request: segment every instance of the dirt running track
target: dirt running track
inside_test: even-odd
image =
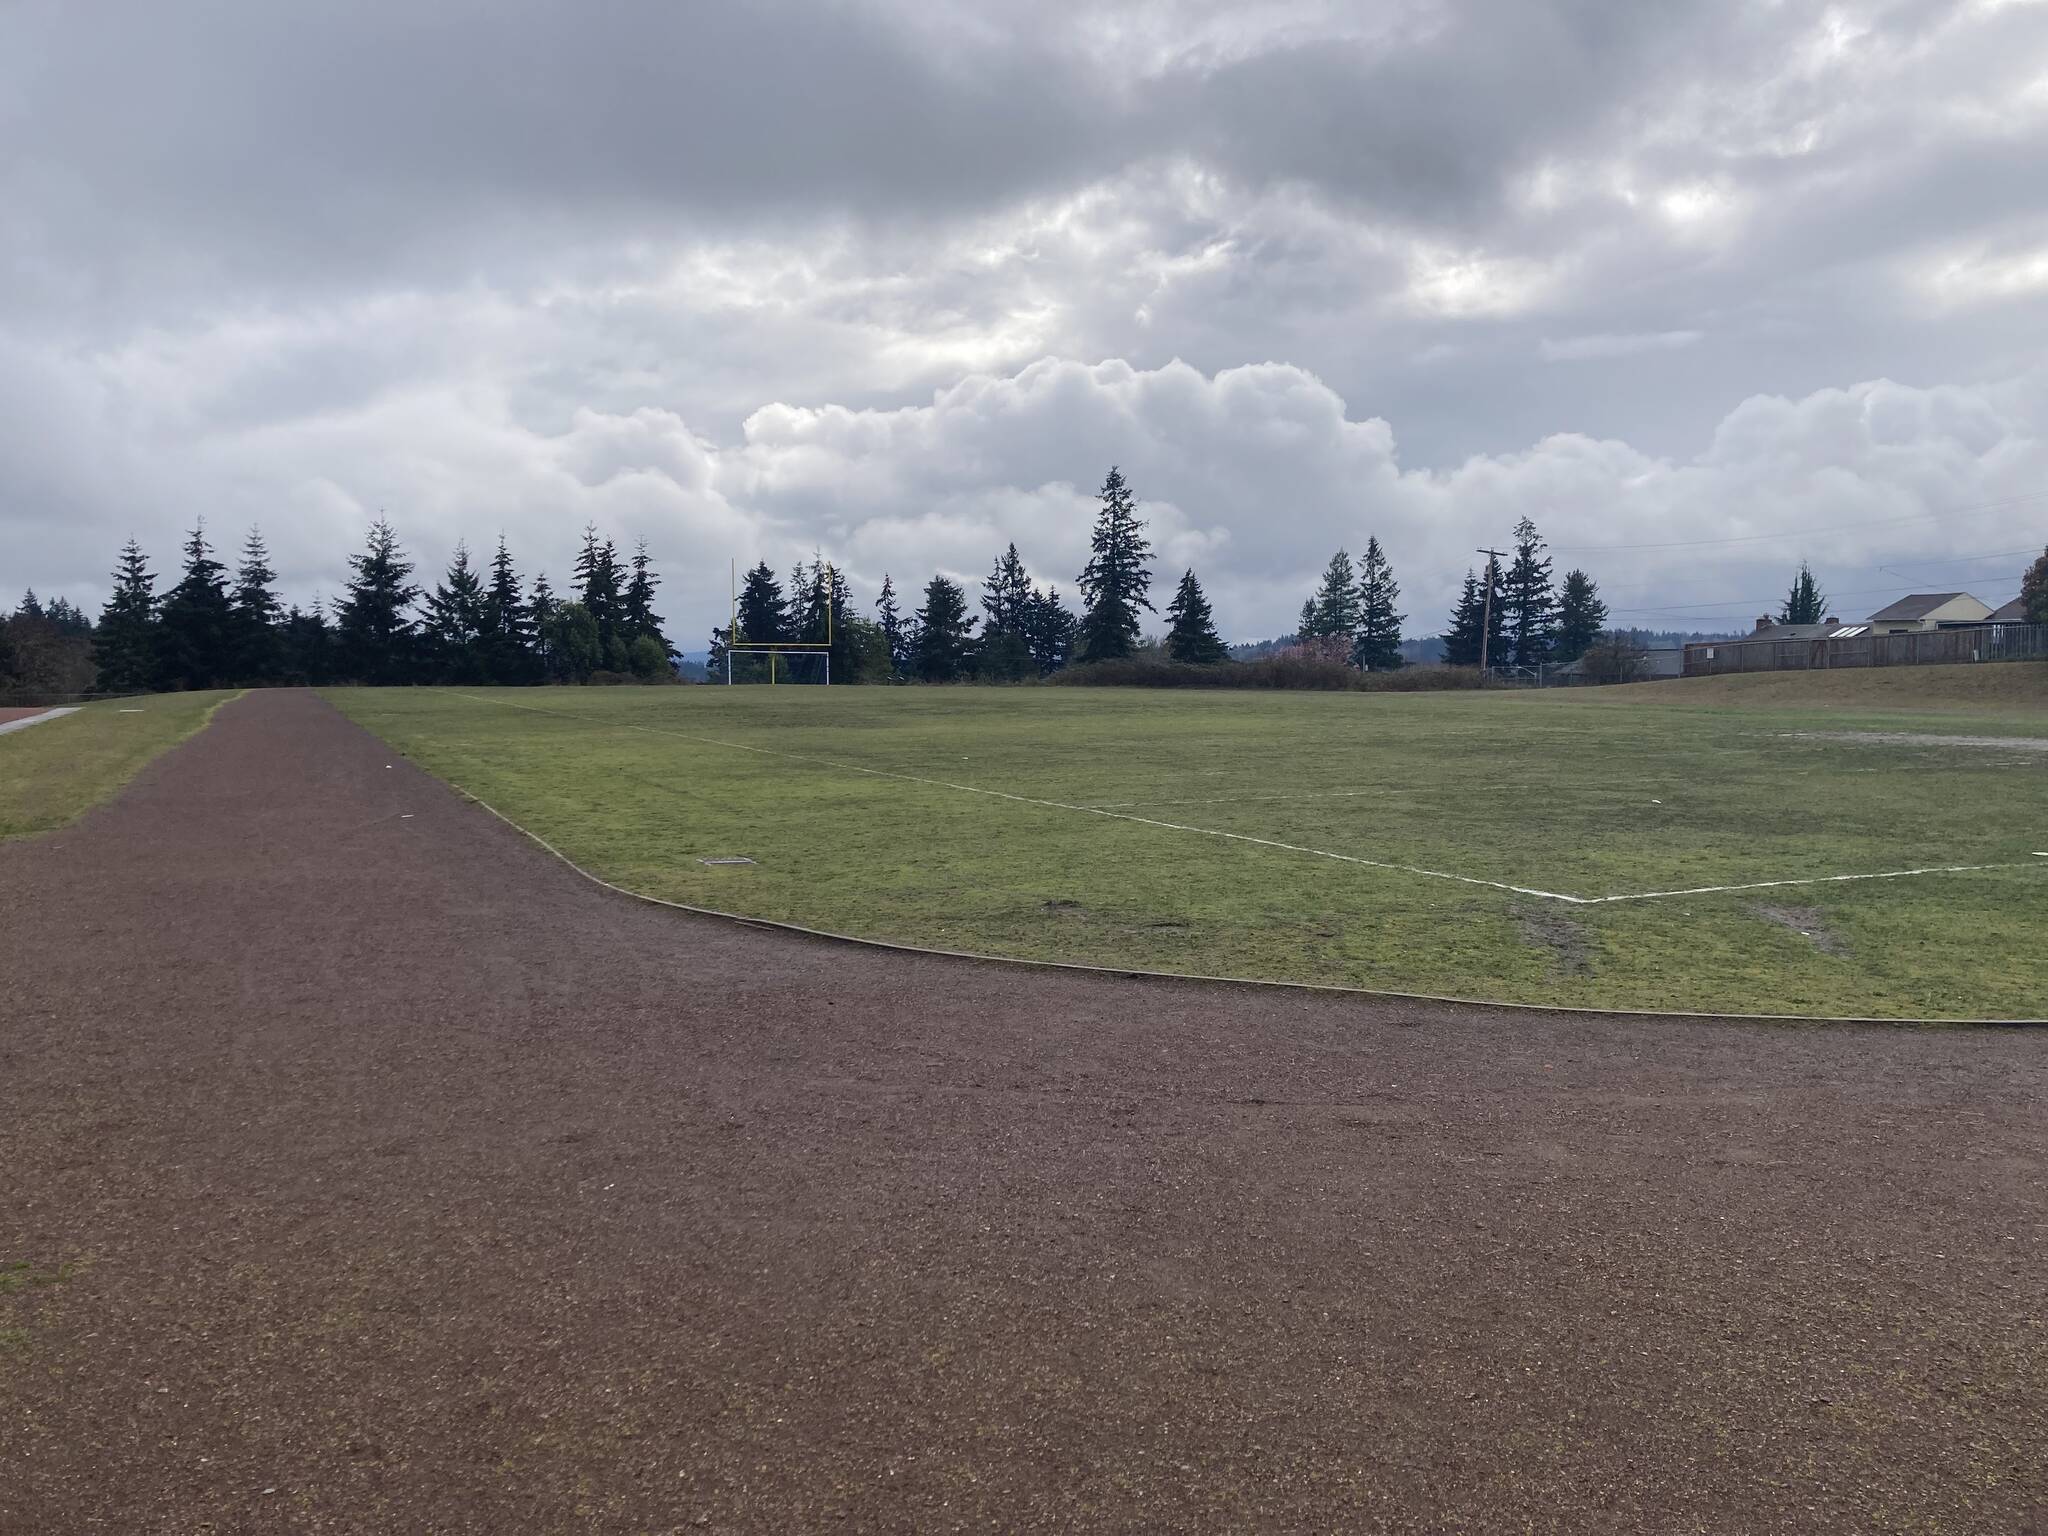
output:
[[[1018,971],[834,947],[662,912],[592,888],[305,693],[251,695],[75,829],[0,850],[0,1259],[30,1266],[0,1274],[0,1532],[1106,1531],[2017,1532],[2048,1529],[2048,1041],[2022,1032],[1766,1028],[1485,1013]]]

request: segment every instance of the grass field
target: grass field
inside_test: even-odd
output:
[[[0,840],[45,832],[64,825],[115,793],[153,758],[199,729],[231,692],[203,692],[104,701],[88,705],[76,713],[0,736]]]
[[[1527,694],[1324,695],[1017,689],[336,690],[337,705],[433,772],[483,799],[606,879],[650,895],[873,938],[1023,957],[1525,1001],[1659,1009],[1935,1017],[2047,1014],[2048,668],[2009,666]],[[1699,889],[1962,865],[1970,871],[1717,891]],[[713,867],[699,860],[731,854],[757,864]]]

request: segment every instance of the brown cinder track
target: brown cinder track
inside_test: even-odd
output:
[[[305,693],[250,695],[75,828],[0,850],[0,1263],[0,1378],[0,1532],[1102,1531],[2021,1532],[2048,1529],[2048,1036],[2024,1031],[1818,1028],[1523,1014],[1048,973],[849,948],[669,913],[594,888]]]

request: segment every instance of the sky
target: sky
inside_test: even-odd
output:
[[[1588,570],[1620,623],[1680,629],[1748,628],[1807,559],[1843,617],[1928,589],[2005,599],[2048,539],[2048,16],[2039,0],[1413,0],[1329,5],[1312,0],[748,0],[365,0],[318,8],[249,0],[0,0],[0,606],[28,587],[98,609],[121,541],[137,537],[164,574],[195,519],[230,552],[259,524],[291,599],[331,596],[380,511],[430,578],[462,539],[563,581],[584,525],[655,556],[672,640],[695,651],[726,608],[729,563],[829,558],[868,602],[886,572],[907,592],[937,571],[977,584],[1012,539],[1035,575],[1071,594],[1104,472],[1121,465],[1157,548],[1157,603],[1194,567],[1231,640],[1286,632],[1332,550],[1380,538],[1414,635],[1440,628],[1469,562],[1531,517],[1566,568]]]

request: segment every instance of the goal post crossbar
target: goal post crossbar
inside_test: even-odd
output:
[[[771,645],[730,645],[725,649],[726,681],[728,686],[734,685],[733,657],[737,655],[764,655],[769,657],[769,684],[774,686],[778,682],[776,658],[789,655],[818,657],[823,667],[823,686],[830,686],[830,651],[824,647],[794,644],[775,644]]]

